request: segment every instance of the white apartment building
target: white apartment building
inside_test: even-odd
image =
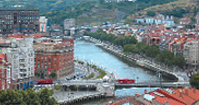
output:
[[[17,90],[23,88],[25,80],[27,83],[27,81],[29,82],[34,75],[34,57],[33,42],[33,38],[26,38],[16,39],[12,38],[14,39],[9,39],[10,45],[4,48],[1,48],[2,52],[0,53],[6,54],[8,62],[11,63],[12,75],[11,74],[12,78],[13,84],[17,86],[16,87]]]

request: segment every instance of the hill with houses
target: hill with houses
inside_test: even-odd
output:
[[[199,1],[197,0],[179,0],[172,2],[163,4],[161,5],[152,6],[143,10],[137,12],[126,18],[132,21],[140,17],[155,17],[150,15],[153,14],[157,16],[159,14],[170,16],[173,16],[175,21],[175,23],[180,23],[181,19],[182,20],[190,21],[189,24],[195,24],[197,22],[197,18],[196,20],[199,10],[199,6],[198,8]]]

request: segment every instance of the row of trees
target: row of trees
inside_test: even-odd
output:
[[[55,99],[51,97],[53,93],[53,91],[51,90],[45,89],[38,91],[40,92],[34,92],[36,91],[29,89],[31,90],[23,91],[25,90],[16,91],[12,90],[0,91],[0,105],[58,105]]]
[[[136,39],[134,37],[130,36],[118,37],[112,34],[105,34],[107,33],[100,31],[98,31],[93,33],[91,32],[86,32],[85,35],[93,37],[97,39],[99,39],[103,41],[108,41],[115,44],[116,45],[122,46],[124,48],[124,52],[127,52],[139,54],[144,54],[149,57],[154,58],[158,61],[165,63],[165,64],[170,66],[172,65],[176,65],[180,67],[183,67],[185,64],[186,63],[183,57],[181,56],[175,56],[174,54],[167,50],[163,51],[160,51],[158,46],[154,45],[150,46],[142,42],[140,42],[138,43]]]
[[[149,46],[144,43],[140,42],[141,43],[133,44],[129,44],[124,46],[124,51],[127,52],[142,54],[144,54],[149,57],[154,58],[155,58],[155,60],[162,62],[167,65],[171,66],[172,65],[176,65],[180,67],[183,67],[185,64],[186,63],[183,57],[181,56],[175,56],[174,54],[167,50],[161,51],[159,50],[158,46],[155,45]]]
[[[104,41],[107,41],[119,46],[123,46],[122,47],[127,44],[136,44],[137,42],[137,41],[134,37],[130,36],[118,37],[112,34],[106,34],[106,33],[102,31],[99,31],[95,32],[85,32],[86,37],[87,36],[90,36],[97,39]]]

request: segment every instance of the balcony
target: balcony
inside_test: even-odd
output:
[[[28,71],[25,69],[20,69],[20,73],[23,73]]]
[[[19,59],[19,62],[25,62],[27,60],[23,59]]]

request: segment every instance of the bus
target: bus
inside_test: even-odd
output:
[[[118,79],[118,83],[125,84],[130,84],[135,83],[135,79],[131,79],[125,78],[127,79]]]
[[[49,79],[39,79],[34,82],[37,84],[53,84],[53,79],[51,78]]]

